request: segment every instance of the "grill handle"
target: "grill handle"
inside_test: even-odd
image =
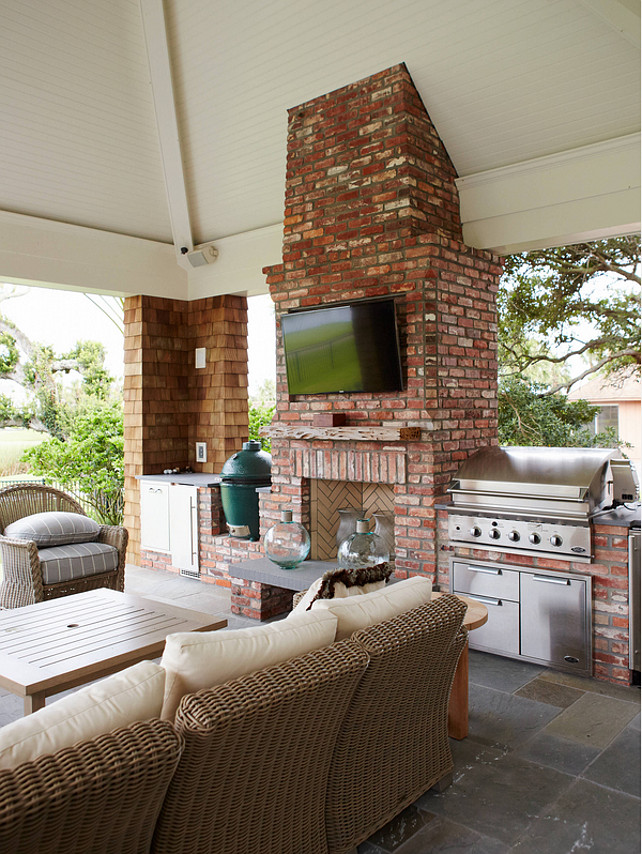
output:
[[[470,565],[467,567],[468,571],[474,572],[496,576],[500,576],[502,574],[502,570],[499,568],[488,568],[477,566],[472,566]]]
[[[486,605],[490,605],[498,607],[502,606],[503,604],[502,600],[477,594],[465,593],[467,594],[463,594],[468,598],[479,602]]]

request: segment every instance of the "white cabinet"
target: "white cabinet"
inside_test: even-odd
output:
[[[171,564],[180,569],[183,575],[198,577],[199,572],[198,501],[198,490],[196,486],[177,484],[169,484],[142,478],[140,484],[141,510],[141,548],[171,554]]]
[[[141,480],[140,489],[141,531],[141,547],[155,551],[170,552],[169,506],[169,485],[149,480]]]
[[[471,632],[469,638],[470,648],[521,659],[589,676],[592,668],[591,577],[562,572],[542,571],[498,564],[452,558],[451,563],[451,591],[479,600],[488,608],[488,620],[485,625]]]

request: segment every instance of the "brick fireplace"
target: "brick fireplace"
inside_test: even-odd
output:
[[[272,426],[273,488],[262,500],[262,525],[272,524],[286,506],[315,533],[318,508],[315,498],[320,484],[349,485],[362,491],[383,484],[386,493],[370,502],[371,509],[392,509],[395,521],[397,575],[424,574],[447,584],[447,562],[439,560],[436,506],[459,462],[479,446],[497,441],[496,291],[501,268],[497,257],[467,247],[462,240],[454,168],[404,65],[400,65],[289,110],[283,263],[265,269],[277,316],[277,412]],[[405,381],[404,391],[395,393],[289,396],[278,320],[288,310],[380,296],[396,297]],[[316,428],[314,416],[329,412],[345,414],[345,427]]]

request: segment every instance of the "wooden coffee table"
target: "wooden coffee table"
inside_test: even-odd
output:
[[[448,716],[448,733],[450,737],[460,740],[468,736],[468,684],[469,678],[468,655],[468,641],[461,653],[455,673],[451,692]],[[478,628],[486,623],[488,619],[488,611],[484,604],[476,600],[458,594],[454,594],[467,605],[467,610],[464,616],[463,625],[468,631]],[[440,597],[444,593],[435,591],[432,595],[432,601]]]
[[[29,714],[44,706],[46,697],[89,682],[120,670],[142,660],[155,658],[162,654],[167,635],[176,632],[216,630],[226,626],[228,620],[105,588],[54,599],[24,607],[0,612],[0,686],[24,698],[24,713]]]

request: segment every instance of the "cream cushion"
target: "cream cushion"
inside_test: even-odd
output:
[[[340,582],[335,582],[334,594],[334,598],[345,598],[373,592],[386,586],[386,581],[371,582],[363,585],[355,585],[348,587]],[[317,594],[324,579],[320,578],[312,583],[304,595],[290,613],[286,619],[290,619],[293,615],[297,615],[307,610],[311,602]]]
[[[164,695],[165,671],[159,665],[149,661],[143,661],[127,669],[81,689],[25,717],[0,728],[0,768],[12,768],[45,754],[51,754],[61,749],[140,720],[147,720],[160,715]]]
[[[168,636],[161,662],[166,671],[165,698],[161,714],[161,718],[172,720],[184,694],[211,687],[328,645],[334,641],[337,619],[332,613],[310,611],[295,618],[249,628],[208,632],[176,633]]]
[[[336,640],[348,638],[356,630],[367,627],[391,618],[425,603],[431,601],[432,583],[428,579],[417,576],[388,585],[384,588],[364,595],[342,598],[316,600],[309,613],[328,611],[337,617],[337,627]]]

